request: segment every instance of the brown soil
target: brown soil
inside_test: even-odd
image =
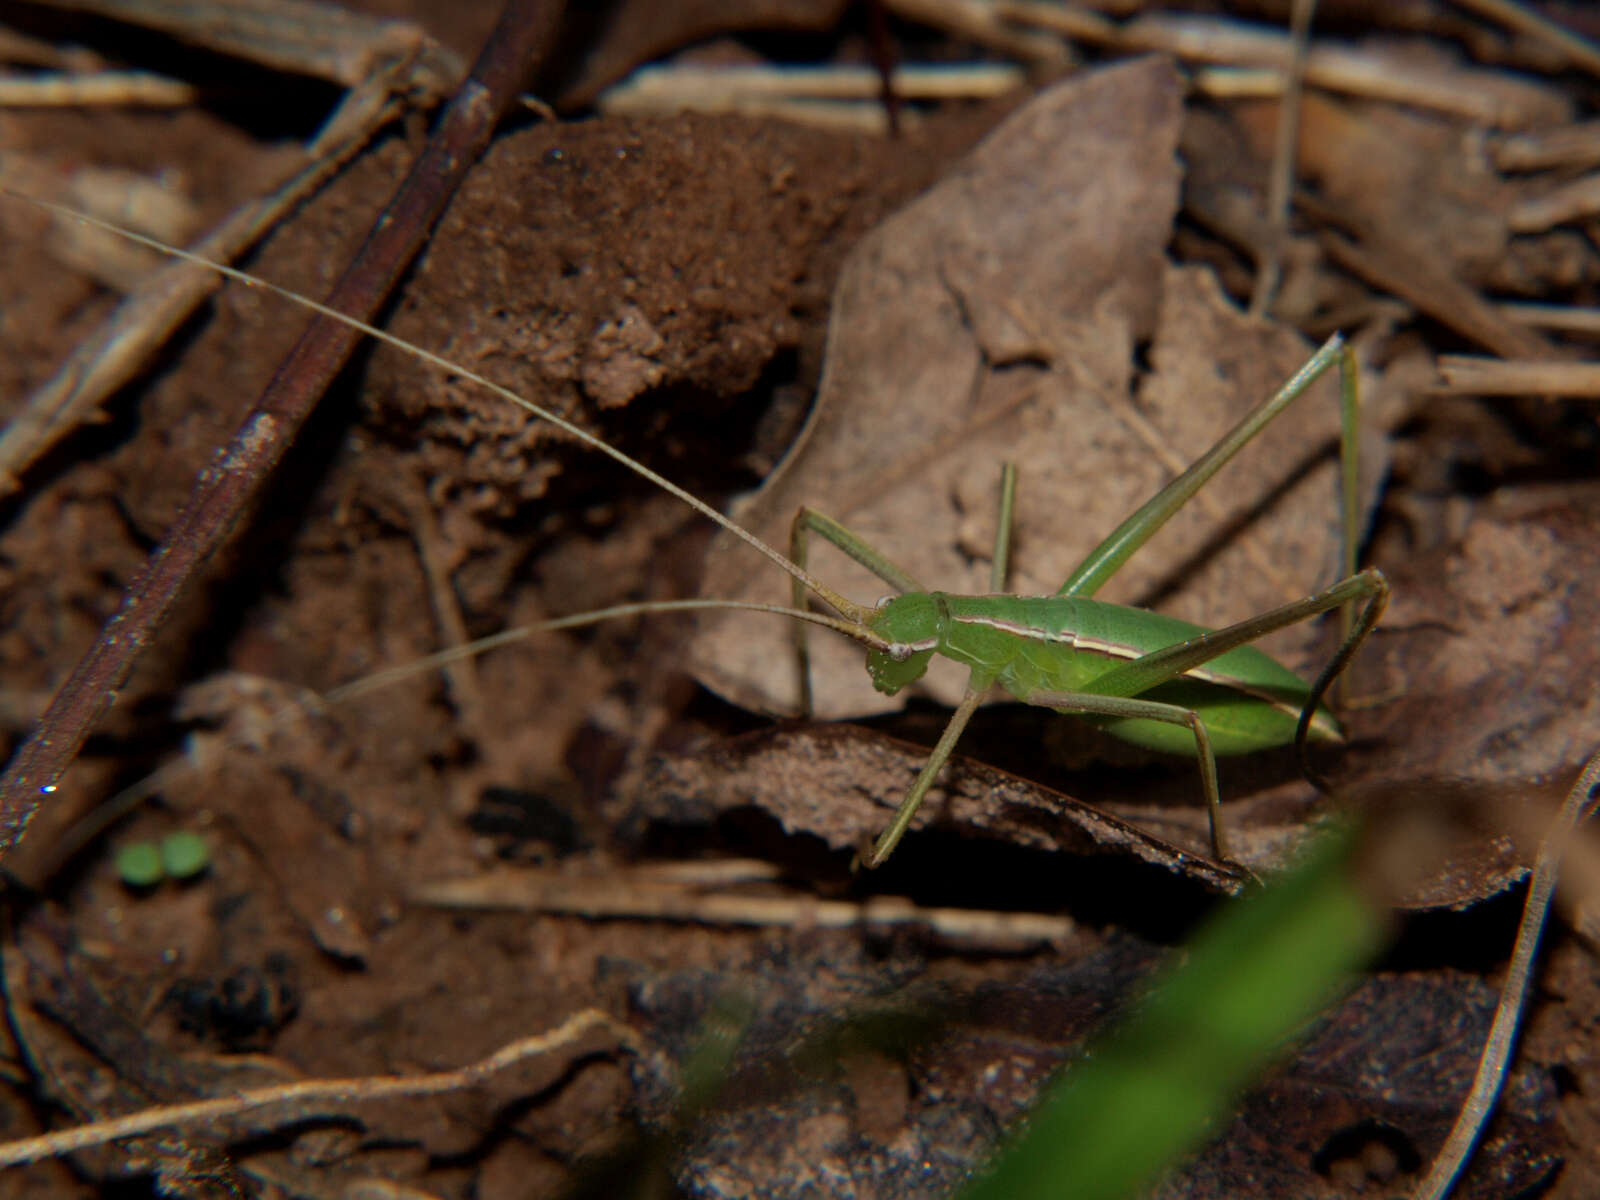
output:
[[[1207,903],[1203,887],[1129,857],[1075,860],[932,834],[865,881],[817,836],[790,837],[754,802],[694,815],[637,792],[656,754],[716,754],[763,722],[710,699],[680,669],[681,620],[624,621],[519,646],[328,709],[313,694],[472,635],[610,604],[694,594],[707,535],[703,523],[614,465],[412,359],[385,348],[363,354],[328,397],[256,511],[148,652],[116,709],[6,867],[45,892],[8,945],[11,999],[36,1013],[14,1033],[0,1116],[12,1137],[44,1127],[61,1108],[77,1119],[213,1090],[241,1051],[271,1052],[261,1078],[354,1076],[453,1069],[594,1005],[640,1032],[638,1055],[599,1037],[519,1083],[367,1108],[298,1138],[264,1138],[231,1163],[151,1144],[0,1175],[3,1195],[91,1195],[156,1163],[195,1195],[220,1182],[319,1196],[377,1174],[441,1196],[557,1195],[618,1154],[635,1180],[660,1170],[688,1195],[938,1195],[968,1171],[1056,1065]],[[387,328],[566,414],[715,504],[755,485],[788,446],[820,373],[830,296],[845,254],[868,229],[931,183],[1013,107],[1016,101],[942,111],[894,142],[725,116],[535,124],[503,133],[457,197],[385,321]],[[15,738],[72,666],[302,325],[280,299],[230,284],[108,414],[35,465],[0,511],[0,704]],[[1335,1195],[1354,1172],[1381,1189],[1444,1130],[1484,1029],[1520,893],[1420,919],[1358,996],[1384,1018],[1319,1033],[1322,1062],[1359,1055],[1369,1091],[1300,1062],[1253,1100],[1190,1194],[1238,1194],[1251,1137],[1284,1146],[1251,1195]],[[1053,910],[1078,927],[1044,951],[816,927],[750,928],[445,909],[412,902],[417,883],[473,876],[499,864],[570,862],[621,874],[638,860],[761,855],[822,895],[910,894],[932,905]],[[1594,1193],[1599,988],[1586,944],[1556,933],[1519,1072],[1467,1195],[1494,1196],[1564,1171],[1550,1195]],[[50,160],[181,171],[206,223],[258,191],[280,147],[229,119],[198,108],[175,113],[13,113],[0,118],[0,148]],[[111,309],[113,295],[53,259],[36,212],[0,201],[0,274],[6,280],[0,394],[14,404]],[[411,122],[373,147],[263,245],[249,269],[298,292],[324,293],[416,151],[422,126]],[[725,1007],[745,1005],[749,1026],[722,1096],[688,1134],[674,1128],[677,1076]],[[1391,512],[1476,504],[1436,467],[1476,418],[1450,418],[1406,442]],[[214,855],[203,878],[138,891],[117,878],[116,847],[198,829]],[[62,866],[54,849],[85,812],[156,768],[167,768],[155,796]],[[1472,471],[1572,472],[1497,425],[1491,451],[1460,456]],[[886,1036],[867,1018],[888,1012],[920,1014]],[[1380,526],[1379,553],[1400,543],[1393,516]],[[73,1031],[51,1043],[38,1021]]]

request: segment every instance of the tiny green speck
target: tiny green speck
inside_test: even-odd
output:
[[[148,888],[160,882],[165,874],[161,853],[154,842],[139,842],[124,846],[117,851],[115,858],[116,870],[125,885],[135,888]]]
[[[199,834],[188,831],[179,831],[162,838],[159,848],[160,861],[167,875],[175,879],[186,879],[202,873],[209,865],[209,849],[205,841]]]

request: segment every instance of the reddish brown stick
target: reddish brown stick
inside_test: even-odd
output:
[[[229,442],[201,474],[184,509],[129,588],[120,607],[52,701],[0,782],[0,858],[14,846],[93,728],[100,721],[192,575],[224,541],[359,340],[361,334],[327,317],[316,317]],[[557,0],[510,0],[468,78],[440,118],[421,155],[326,301],[330,307],[364,318],[372,316],[421,247],[424,239],[548,46],[563,7]]]

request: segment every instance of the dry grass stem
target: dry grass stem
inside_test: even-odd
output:
[[[1560,167],[1590,167],[1600,163],[1600,121],[1584,121],[1548,130],[1538,130],[1504,136],[1492,141],[1489,147],[1490,158],[1496,168],[1506,172],[1539,170]]]
[[[53,73],[44,75],[0,75],[0,107],[89,107],[93,106],[184,107],[198,102],[199,93],[192,85],[144,71],[107,71],[90,74]]]
[[[1067,3],[1057,3],[1052,0],[1000,0],[993,5],[997,16],[1007,21],[1056,33],[1070,39],[1098,45],[1111,45],[1118,38],[1118,24],[1104,14]]]
[[[707,894],[698,883],[648,869],[598,872],[591,867],[582,873],[558,868],[506,868],[471,877],[421,885],[410,894],[413,902],[448,908],[491,909],[553,913],[597,919],[645,919],[718,925],[881,929],[914,926],[959,943],[1009,948],[1055,942],[1069,937],[1077,927],[1071,919],[1051,914],[1004,912],[921,906],[901,897],[879,896],[861,902],[821,900],[811,895],[763,895]],[[740,861],[731,872],[748,872],[748,865]]]
[[[16,1166],[163,1129],[202,1124],[277,1105],[287,1106],[289,1119],[302,1120],[306,1104],[334,1103],[340,1105],[397,1097],[418,1097],[469,1088],[527,1059],[539,1057],[576,1044],[596,1029],[609,1031],[623,1047],[636,1051],[640,1044],[637,1033],[608,1014],[593,1008],[575,1014],[549,1033],[518,1039],[478,1062],[459,1069],[412,1076],[387,1076],[310,1080],[245,1090],[234,1096],[156,1107],[54,1133],[0,1143],[0,1166]]]
[[[1436,394],[1491,396],[1557,396],[1590,399],[1600,398],[1600,363],[1535,360],[1507,360],[1472,356],[1444,355],[1439,357],[1438,365],[1443,384]]]
[[[1576,66],[1595,75],[1600,75],[1600,49],[1593,42],[1538,14],[1525,5],[1508,0],[1455,0],[1458,6],[1497,22],[1516,32],[1541,41],[1565,56]]]
[[[880,100],[881,76],[872,68],[851,66],[807,68],[761,66],[720,68],[671,66],[643,68],[601,95],[597,106],[606,113],[633,114],[691,111],[769,117],[831,129],[883,135],[889,131],[886,115]],[[990,98],[1023,87],[1026,78],[1021,68],[1003,64],[980,64],[967,66],[898,68],[893,74],[893,93],[902,100],[923,101]],[[902,121],[917,114],[901,114]]]
[[[1544,196],[1522,202],[1515,206],[1508,215],[1508,226],[1514,233],[1533,233],[1542,232],[1555,226],[1589,218],[1600,211],[1600,174],[1590,174],[1561,186]]]
[[[1003,54],[1038,67],[1057,68],[1067,66],[1071,60],[1070,50],[1058,37],[1025,29],[1018,29],[1009,23],[995,5],[984,0],[885,0],[885,6],[901,18],[944,30]]]
[[[1461,281],[1429,253],[1370,229],[1359,229],[1360,240],[1352,240],[1329,230],[1318,237],[1330,260],[1378,289],[1393,294],[1475,343],[1503,357],[1535,359],[1553,357],[1551,346],[1542,336],[1524,324],[1509,319],[1477,289]],[[1303,192],[1297,195],[1297,204],[1315,218],[1350,228],[1357,228],[1342,211]]]
[[[1280,105],[1265,208],[1269,239],[1264,253],[1259,258],[1248,312],[1260,317],[1269,311],[1281,280],[1283,247],[1288,235],[1291,197],[1294,189],[1300,130],[1301,105],[1310,32],[1315,10],[1315,0],[1294,0],[1291,12],[1291,43],[1293,52],[1282,73],[1284,103]]]
[[[1600,335],[1600,308],[1530,302],[1503,302],[1498,305],[1500,312],[1510,319],[1534,328],[1572,334]]]
[[[1466,117],[1497,128],[1512,129],[1570,121],[1571,106],[1559,91],[1528,79],[1509,78],[1504,72],[1464,67],[1356,47],[1313,43],[1306,54],[1305,84],[1324,90],[1395,102]],[[1118,27],[1107,23],[1087,25],[1074,36],[1093,41],[1097,30],[1105,32],[1104,44],[1123,50],[1165,52],[1188,62],[1246,70],[1228,75],[1202,73],[1202,88],[1229,94],[1281,94],[1285,72],[1295,52],[1291,35],[1276,30],[1223,18],[1153,13]],[[1033,20],[1027,5],[1014,8],[1018,20]]]
[[[421,27],[411,22],[381,19],[308,0],[210,0],[205,5],[175,4],[165,0],[56,0],[56,7],[91,12],[161,31],[189,43],[264,66],[354,87],[397,60],[414,61],[418,86],[436,97],[446,94],[466,72],[458,55],[428,38]]]
[[[1600,750],[1591,755],[1540,844],[1510,964],[1490,1030],[1468,1098],[1427,1176],[1413,1193],[1415,1200],[1444,1200],[1470,1156],[1490,1116],[1505,1081],[1530,983],[1535,957],[1556,885],[1560,860],[1594,789],[1600,784]]]

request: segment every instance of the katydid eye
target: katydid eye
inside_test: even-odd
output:
[[[874,607],[878,610],[884,610],[896,597],[892,594],[888,594],[880,597],[875,603]]]

